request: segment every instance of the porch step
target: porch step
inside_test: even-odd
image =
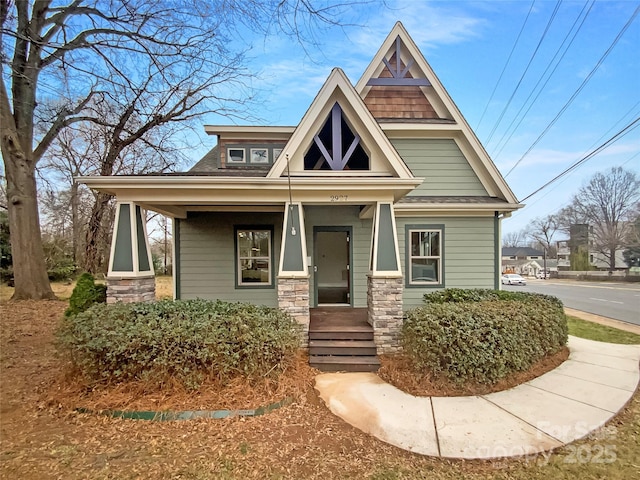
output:
[[[343,371],[356,372],[374,372],[378,370],[380,366],[380,362],[377,356],[336,356],[330,355],[326,356],[318,355],[310,355],[309,362],[311,366],[322,371],[331,372]]]
[[[347,356],[376,356],[376,344],[371,340],[310,340],[309,345],[309,349],[310,355],[324,355]]]
[[[373,329],[368,326],[348,326],[334,327],[315,327],[311,326],[309,332],[309,340],[369,340],[373,341]]]

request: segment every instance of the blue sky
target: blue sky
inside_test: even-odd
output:
[[[258,116],[269,125],[297,125],[333,67],[341,67],[354,85],[397,20],[402,22],[504,176],[523,156],[586,79],[592,76],[562,115],[508,176],[507,181],[519,199],[525,197],[621,130],[640,116],[640,14],[629,26],[595,72],[591,73],[640,5],[639,1],[562,1],[550,26],[549,21],[557,7],[557,1],[536,0],[531,10],[532,1],[443,1],[389,0],[383,5],[355,5],[342,12],[342,22],[354,24],[343,28],[330,27],[310,32],[318,46],[303,48],[290,39],[274,36],[265,40],[256,38],[251,49],[251,69],[258,75],[253,84],[260,96]],[[572,195],[594,173],[618,165],[640,174],[640,128],[636,128],[571,174],[526,202],[527,206],[503,222],[503,233],[523,229],[533,218],[553,213],[568,203]],[[530,9],[531,13],[502,78],[498,80]],[[567,46],[589,8],[589,12],[563,57],[562,43]],[[224,118],[207,117],[206,124],[229,124]],[[526,68],[537,47],[537,54]],[[511,104],[504,110],[512,94]]]

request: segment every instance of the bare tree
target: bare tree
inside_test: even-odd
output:
[[[109,139],[115,145],[105,159],[103,172],[110,174],[121,151],[135,142],[143,141],[146,134],[162,124],[188,122],[207,111],[229,116],[246,113],[243,103],[235,100],[249,97],[244,81],[250,74],[244,67],[243,51],[232,51],[234,34],[243,27],[262,32],[279,31],[301,39],[300,23],[334,24],[348,4],[332,4],[317,9],[308,1],[284,0],[259,0],[202,2],[197,0],[69,0],[65,3],[54,0],[0,0],[0,13],[2,74],[0,78],[0,145],[6,169],[8,212],[15,271],[15,299],[54,297],[47,277],[40,232],[35,171],[38,163],[63,129],[81,121],[104,122],[90,107],[106,100],[121,105]],[[55,108],[43,108],[43,97],[58,98]],[[39,123],[44,126],[43,133],[38,135],[34,126]],[[139,124],[131,125],[134,113]],[[108,200],[100,198],[97,203],[103,204]]]
[[[593,247],[605,256],[611,270],[616,269],[616,252],[625,246],[632,224],[633,216],[637,210],[640,199],[640,179],[632,172],[616,166],[605,173],[596,173],[585,186],[580,189],[573,199],[572,206],[579,215],[586,219],[592,230]]]
[[[556,218],[553,214],[548,216],[535,218],[530,224],[526,230],[528,236],[536,246],[540,247],[546,251],[548,256],[555,257],[556,250],[553,238],[558,229],[558,223]]]
[[[508,234],[503,235],[502,242],[502,247],[521,247],[525,245],[527,237],[526,230],[517,231],[506,233]]]

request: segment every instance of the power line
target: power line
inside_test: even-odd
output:
[[[558,175],[524,198],[519,202],[523,202],[535,195],[539,192],[558,180],[605,149],[627,134],[639,125],[635,125],[640,123],[640,116],[633,121],[605,142],[573,164]]]
[[[549,30],[550,27],[559,9],[562,0],[558,0],[550,18],[540,39],[533,53],[530,58],[528,63],[518,82],[495,124],[494,125],[487,139],[487,144],[490,142],[495,132],[502,120],[514,97],[518,90],[536,55]]]
[[[505,178],[512,172],[533,149],[563,114],[583,89],[601,65],[634,20],[640,11],[640,6],[638,6],[630,18],[618,34],[614,40],[578,88],[560,110],[549,124],[528,149],[510,169],[505,176]]]
[[[612,131],[625,121],[626,117],[632,114],[632,118],[636,115],[640,116],[640,111],[634,112],[635,108],[640,105],[640,101],[638,101],[617,121],[610,128],[588,147],[587,152],[594,147],[605,138]],[[539,197],[533,202],[527,205],[531,207],[551,193],[555,189],[568,179],[568,177],[565,177],[552,188]],[[639,151],[624,162],[619,166],[623,166],[636,157],[640,155],[640,151]],[[578,166],[575,170],[576,170],[580,167]]]
[[[585,22],[596,1],[592,0],[590,7],[588,2],[586,2],[570,29],[542,74],[510,124],[505,130],[505,132],[498,142],[496,148],[502,143],[502,146],[493,159],[497,159],[520,126],[533,106],[544,90],[569,50]],[[512,127],[531,98],[558,56],[579,21],[580,23],[575,31],[568,44],[560,56],[555,65],[520,119],[515,127]],[[589,5],[589,8],[583,18],[582,15]],[[512,133],[505,139],[510,129]],[[580,17],[582,17],[582,21],[580,21]]]
[[[520,39],[529,18],[533,10],[535,0],[533,0],[530,7],[526,17],[519,32],[503,68],[496,83],[488,101],[482,113],[481,117],[476,126],[476,131],[479,128],[498,87],[509,64],[513,54]]]

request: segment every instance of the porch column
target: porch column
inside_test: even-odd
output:
[[[378,354],[391,353],[398,351],[400,347],[399,337],[403,319],[403,280],[401,268],[393,204],[378,202],[376,208],[373,223],[370,264],[370,271],[368,278],[367,302],[368,306],[368,321],[374,329],[374,340],[376,344]]]
[[[141,207],[131,202],[118,202],[116,206],[116,212],[107,279],[107,303],[122,302],[126,303],[146,301],[151,301],[155,299],[155,279],[151,254],[146,228],[146,224]]]
[[[310,316],[309,311],[309,277],[307,255],[306,238],[302,205],[298,203],[286,203],[285,209],[278,275],[277,280],[278,306],[289,314],[301,325],[301,343],[305,349],[308,345],[308,336]]]

